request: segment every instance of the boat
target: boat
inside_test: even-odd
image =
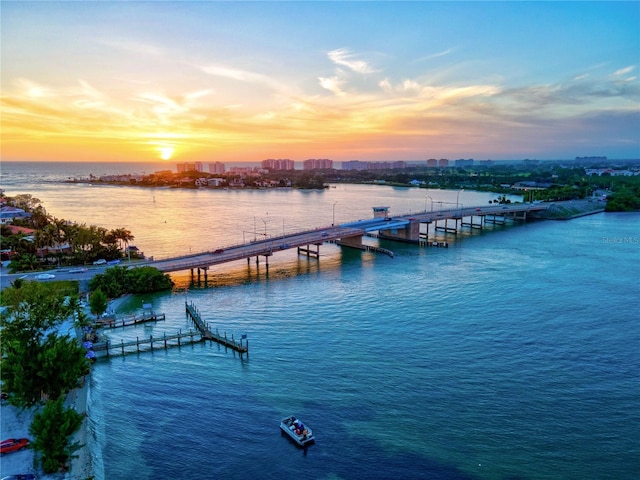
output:
[[[294,416],[289,416],[282,419],[280,425],[282,432],[287,434],[294,442],[300,446],[306,446],[315,442],[312,429]]]

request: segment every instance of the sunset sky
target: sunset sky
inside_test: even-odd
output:
[[[2,1],[1,8],[1,152],[3,160],[95,161],[186,161],[257,162],[267,158],[358,160],[424,160],[429,158],[520,159],[562,159],[603,154],[611,158],[640,158],[640,2],[216,2],[18,2]]]

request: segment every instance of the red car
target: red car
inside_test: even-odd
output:
[[[7,453],[13,452],[26,449],[29,445],[29,440],[26,438],[21,438],[17,439],[12,437],[11,439],[3,440],[0,445],[0,454],[3,455]]]

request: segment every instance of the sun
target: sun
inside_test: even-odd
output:
[[[162,159],[165,160],[169,160],[172,156],[174,152],[174,148],[172,147],[162,147],[157,149],[159,150]]]

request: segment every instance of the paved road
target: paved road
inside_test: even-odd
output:
[[[510,213],[546,210],[550,204],[511,204],[475,207],[461,207],[446,210],[418,212],[410,214],[394,216],[390,219],[381,218],[361,220],[340,225],[310,230],[233,246],[220,250],[152,261],[122,262],[122,266],[135,266],[150,265],[166,273],[206,267],[258,256],[269,256],[276,252],[308,245],[319,245],[325,242],[361,235],[365,232],[398,227],[405,225],[411,221],[430,222],[437,220],[451,219],[474,215],[506,215]],[[42,281],[63,280],[89,281],[95,274],[104,272],[108,265],[100,266],[90,266],[80,272],[77,268],[56,269],[48,272],[56,277],[48,279],[37,278],[42,272],[23,274],[10,274],[0,270],[0,288],[4,288],[17,278]]]

